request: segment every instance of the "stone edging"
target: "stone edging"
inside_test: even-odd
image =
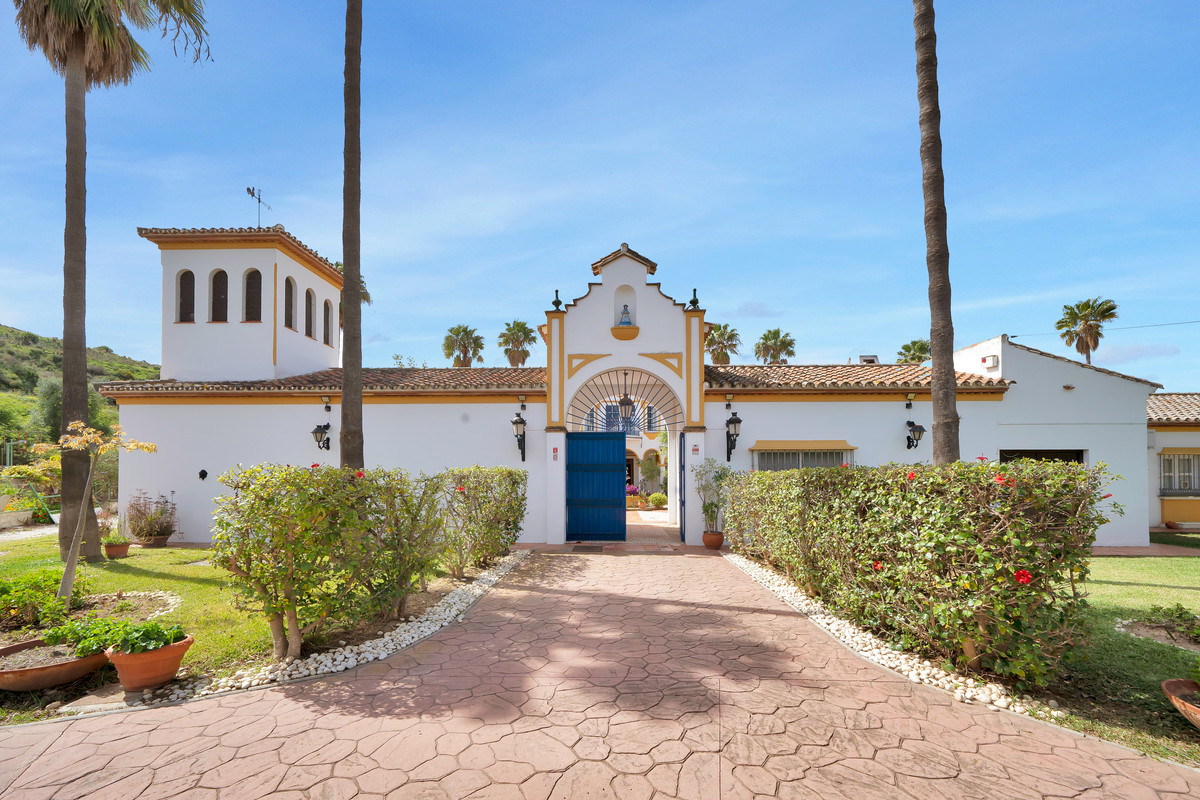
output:
[[[1045,707],[1026,696],[1015,698],[1008,694],[1006,687],[997,683],[979,681],[955,672],[949,673],[919,656],[896,649],[873,634],[828,612],[820,602],[810,597],[777,571],[738,554],[725,552],[724,558],[864,659],[898,672],[914,682],[933,686],[949,693],[958,702],[983,705],[992,710],[1005,710],[1038,718],[1060,718],[1065,712]]]
[[[386,657],[427,637],[454,621],[461,621],[466,611],[508,572],[530,555],[530,550],[518,550],[503,558],[490,568],[480,573],[473,583],[455,588],[417,618],[410,618],[377,639],[283,663],[274,663],[257,669],[240,671],[230,678],[215,680],[205,676],[174,682],[160,689],[145,691],[141,700],[132,701],[131,706],[154,706],[223,694],[271,684],[281,684],[296,680],[337,673]],[[170,593],[157,592],[144,594],[166,595]]]

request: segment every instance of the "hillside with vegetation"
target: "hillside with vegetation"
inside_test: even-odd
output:
[[[39,379],[43,377],[61,378],[62,339],[46,337],[0,324],[0,392],[13,392],[31,395],[35,393]],[[120,355],[106,345],[87,349],[88,379],[94,382],[155,379],[159,376],[159,366]]]
[[[0,324],[0,442],[24,442],[11,453],[15,464],[29,463],[34,460],[29,448],[36,442],[57,440],[61,422],[61,379],[62,343],[60,339],[42,336]],[[94,383],[124,380],[157,379],[160,366],[117,354],[105,345],[87,349],[89,380]],[[107,431],[117,420],[117,406],[91,389],[89,393],[89,425]]]

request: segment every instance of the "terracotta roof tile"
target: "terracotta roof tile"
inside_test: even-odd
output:
[[[454,391],[525,390],[541,393],[545,387],[545,369],[540,367],[512,368],[363,368],[364,391]],[[219,392],[226,393],[289,391],[309,391],[314,393],[341,390],[342,371],[339,367],[285,378],[250,381],[180,381],[170,380],[114,382],[97,384],[104,393],[114,395],[151,392],[166,393]]]
[[[931,387],[931,368],[913,364],[876,364],[808,365],[779,364],[775,365],[705,365],[706,380],[710,386],[724,388],[799,389],[897,389],[914,388],[927,389]],[[956,374],[959,388],[1005,388],[1011,384],[1007,381],[960,372]]]
[[[628,243],[622,243],[619,249],[607,255],[595,262],[591,266],[594,275],[600,275],[604,266],[614,261],[622,256],[628,256],[642,264],[647,269],[647,273],[652,275],[656,272],[657,264],[653,261],[637,252],[629,248]]]
[[[820,389],[872,390],[877,389],[928,389],[931,384],[931,369],[918,365],[853,364],[849,365],[757,365],[705,366],[706,383],[715,388],[747,388],[771,390]],[[445,391],[515,391],[544,392],[546,373],[543,367],[474,367],[470,368],[367,368],[363,369],[364,389],[369,392],[392,391],[436,392]],[[226,393],[286,391],[339,391],[342,379],[340,367],[286,378],[252,381],[181,381],[169,380],[113,382],[98,385],[105,394],[218,392]],[[958,372],[959,388],[1006,388],[1010,382]]]
[[[1200,393],[1165,393],[1151,394],[1148,399],[1147,408],[1147,422],[1152,423],[1177,423],[1200,424]]]
[[[341,280],[341,273],[329,260],[319,255],[317,251],[306,245],[282,226],[278,224],[270,227],[220,228],[137,228],[138,235],[160,245],[165,241],[186,241],[200,239],[225,240],[231,243],[240,242],[268,241],[272,240],[292,247],[301,255],[310,259],[315,266],[337,280]]]

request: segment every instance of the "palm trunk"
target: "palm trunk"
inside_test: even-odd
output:
[[[86,80],[83,49],[77,48],[70,53],[65,73],[66,182],[65,191],[62,393],[62,433],[66,433],[68,424],[74,421],[88,422],[85,321],[86,303],[86,121],[85,112]],[[81,510],[84,517],[82,554],[87,561],[101,559],[99,532],[92,502],[85,495],[90,491],[88,452],[79,450],[63,450],[62,458],[61,510],[59,524],[60,557],[65,563],[70,557]]]
[[[917,61],[916,67],[921,139],[920,152],[922,167],[931,326],[933,437],[933,460],[936,465],[959,461],[959,417],[956,410],[956,379],[953,364],[953,332],[947,232],[937,75],[936,39],[933,0],[914,0],[914,21]]]
[[[365,467],[363,433],[360,254],[361,158],[360,144],[362,0],[347,0],[346,19],[344,106],[345,118],[343,216],[343,300],[345,323],[343,334],[343,383],[341,403],[340,462],[343,467],[361,469]]]

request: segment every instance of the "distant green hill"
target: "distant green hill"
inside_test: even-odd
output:
[[[39,377],[46,376],[61,377],[62,343],[61,339],[45,337],[0,324],[0,392],[34,393]],[[159,378],[160,366],[116,354],[107,346],[87,348],[88,378],[92,382],[153,379]]]

